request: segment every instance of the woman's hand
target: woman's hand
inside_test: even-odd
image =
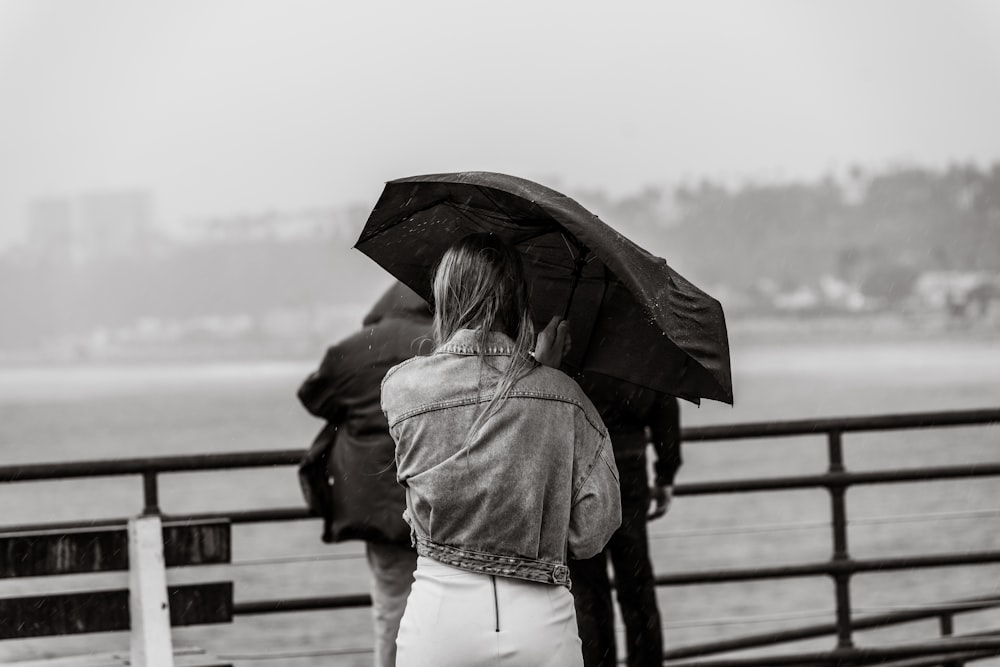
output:
[[[569,332],[568,321],[562,319],[558,316],[553,316],[548,325],[538,334],[533,355],[537,362],[552,368],[559,368],[563,358],[569,351],[571,347],[571,338]]]

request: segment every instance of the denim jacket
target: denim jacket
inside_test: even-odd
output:
[[[499,370],[509,364],[513,343],[504,333],[490,332],[485,366],[480,363],[474,330],[460,330],[432,355],[409,360],[390,369],[382,382],[382,404],[396,448],[398,478],[406,491],[406,518],[417,553],[469,571],[570,586],[567,558],[588,558],[601,551],[621,522],[621,509],[617,470],[608,433],[596,409],[573,380],[560,371],[537,365],[514,384],[500,410],[470,435],[469,430],[478,413],[488,405]]]

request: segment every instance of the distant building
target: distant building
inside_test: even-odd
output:
[[[101,259],[141,256],[148,252],[154,235],[152,196],[145,190],[122,190],[88,193],[73,197],[47,197],[30,202],[28,210],[28,249],[37,260],[79,264]]]
[[[987,277],[981,273],[956,271],[929,271],[922,274],[917,280],[913,291],[916,298],[926,306],[937,309],[943,309],[957,302],[964,302],[973,288],[987,281]]]
[[[1000,303],[1000,274],[991,274],[982,272],[939,271],[925,273],[918,279],[914,292],[920,304],[934,309],[943,310],[956,317],[979,316],[985,317],[995,308],[994,303]]]
[[[286,241],[318,239],[344,239],[358,233],[367,218],[368,210],[353,206],[339,209],[318,208],[295,211],[269,211],[256,214],[237,215],[211,219],[199,224],[197,230],[190,230],[194,240],[225,242]]]
[[[819,278],[819,289],[825,304],[839,310],[844,310],[852,312],[859,312],[865,309],[868,305],[865,297],[856,286],[829,274],[825,274]]]
[[[775,295],[772,300],[773,306],[780,311],[803,311],[815,309],[820,306],[821,302],[820,297],[815,290],[807,286],[800,286],[788,292],[783,292]]]
[[[141,190],[133,190],[85,194],[78,199],[77,212],[78,249],[89,257],[125,257],[144,254],[148,249],[152,238],[153,214],[152,198],[149,193]]]
[[[70,199],[50,197],[36,200],[30,203],[28,213],[27,244],[32,251],[60,257],[70,257],[74,243],[74,221],[73,204]]]

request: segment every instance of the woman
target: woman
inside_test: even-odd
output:
[[[519,253],[490,234],[475,234],[458,241],[445,252],[433,279],[435,353],[391,368],[382,383],[382,403],[395,443],[399,482],[406,488],[406,518],[418,553],[417,571],[397,638],[399,667],[463,665],[583,665],[566,559],[591,557],[602,549],[621,521],[618,476],[606,429],[597,411],[572,379],[559,371],[540,364],[530,355],[535,333],[529,314],[528,290]],[[551,329],[538,345],[551,341]],[[555,349],[553,366],[562,353]]]

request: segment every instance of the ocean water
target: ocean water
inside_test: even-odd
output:
[[[0,369],[0,465],[60,461],[307,447],[321,424],[298,406],[294,390],[320,357],[315,360],[213,364],[49,366]],[[736,406],[683,404],[682,421],[687,425],[769,421],[816,417],[1000,407],[1000,344],[988,339],[905,338],[829,339],[818,341],[732,341]],[[828,559],[832,550],[828,494],[821,489],[708,497],[678,496],[665,518],[650,525],[652,559],[657,573],[801,563]],[[850,555],[866,558],[912,554],[1000,549],[1000,479],[987,479],[858,487],[848,491]],[[233,577],[238,601],[367,591],[368,581],[360,543],[322,545],[316,521],[235,527],[233,567],[170,571],[171,582]],[[824,577],[658,589],[668,647],[834,620],[833,585]],[[203,645],[244,665],[370,665],[369,609],[238,617],[230,627],[176,629],[175,645]],[[860,470],[1000,461],[1000,425],[844,435],[847,469]],[[1,524],[104,518],[139,512],[143,496],[140,479],[112,479],[0,484]],[[677,483],[824,472],[827,466],[825,438],[820,436],[689,444]],[[170,514],[302,505],[293,467],[276,469],[160,476],[161,507]],[[976,566],[857,575],[851,590],[856,613],[873,613],[1000,592],[1000,566]],[[0,660],[126,647],[127,635],[113,634],[0,643]],[[926,638],[939,632],[934,621],[857,634],[859,646]],[[957,633],[1000,629],[1000,612],[984,612],[956,618]],[[32,590],[69,590],[95,582],[71,577],[29,581]],[[786,650],[832,647],[832,637],[786,646]],[[0,596],[24,591],[25,582],[0,582]],[[124,575],[101,576],[102,585],[125,585]]]

